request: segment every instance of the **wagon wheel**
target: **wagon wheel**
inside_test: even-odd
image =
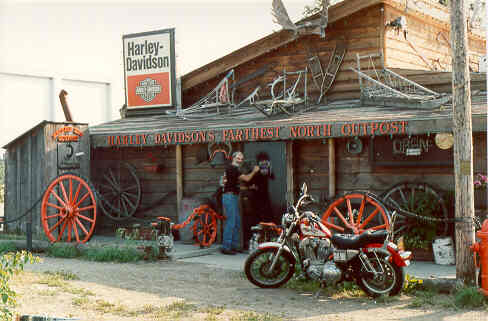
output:
[[[215,214],[206,210],[198,216],[195,221],[193,226],[194,230],[194,234],[199,244],[206,247],[212,245],[215,240],[217,231],[217,222]]]
[[[437,219],[448,219],[448,211],[443,197],[434,189],[426,183],[403,183],[396,185],[382,195],[382,199],[387,205],[391,205],[426,218],[424,219],[412,217],[403,217],[402,220],[404,224],[401,229],[414,225],[423,224],[431,224],[436,230],[438,235],[446,235],[448,230],[448,226],[447,222],[429,221],[427,217],[433,217]]]
[[[87,181],[75,174],[68,173],[55,178],[49,185],[44,194],[41,205],[41,219],[43,228],[47,236],[51,242],[56,242],[64,240],[71,243],[72,239],[79,243],[84,243],[89,240],[94,231],[97,214],[96,195],[92,186]]]
[[[332,230],[337,232],[349,234],[360,234],[369,229],[376,230],[389,229],[390,224],[390,220],[388,212],[384,205],[379,201],[370,195],[357,192],[353,192],[340,197],[331,204],[324,213],[322,217],[322,223]]]
[[[98,184],[97,185],[100,196],[100,200],[99,205],[105,215],[114,220],[122,220],[127,219],[133,216],[140,204],[141,198],[141,188],[140,181],[133,166],[126,162],[119,162],[109,167],[100,175]]]

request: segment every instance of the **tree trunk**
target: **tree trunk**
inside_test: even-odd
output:
[[[475,284],[475,268],[472,253],[468,247],[474,243],[474,199],[473,176],[472,127],[470,81],[467,57],[467,27],[465,15],[465,0],[451,0],[451,37],[452,59],[452,78],[454,138],[455,209],[455,216],[457,220],[455,227],[456,245],[456,279],[467,285]]]

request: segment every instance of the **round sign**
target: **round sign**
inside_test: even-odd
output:
[[[441,149],[448,149],[452,147],[454,142],[454,139],[452,134],[450,133],[437,133],[435,137],[435,142],[437,146]]]

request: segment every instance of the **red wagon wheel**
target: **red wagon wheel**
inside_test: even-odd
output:
[[[68,173],[60,176],[56,178],[51,182],[43,196],[41,207],[41,217],[43,229],[51,242],[56,242],[64,240],[71,243],[72,239],[79,243],[86,243],[94,232],[97,210],[95,193],[89,183],[77,175]]]
[[[196,219],[193,226],[194,230],[194,234],[200,246],[204,246],[208,247],[215,241],[217,230],[217,217],[215,213],[209,209],[205,209]]]
[[[371,196],[366,194],[353,192],[345,195],[334,201],[323,214],[322,221],[327,227],[336,232],[351,234],[360,234],[366,230],[374,230],[389,229],[390,225],[390,221],[388,211],[382,203]]]

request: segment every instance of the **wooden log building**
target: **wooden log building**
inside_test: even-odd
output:
[[[167,202],[135,216],[168,216],[175,220],[181,200],[188,197],[207,197],[216,190],[224,165],[212,167],[206,152],[209,144],[224,142],[232,144],[232,150],[241,150],[251,159],[261,150],[270,153],[275,176],[270,189],[275,216],[280,213],[302,182],[307,182],[313,194],[328,200],[351,190],[366,190],[381,193],[399,182],[425,182],[443,191],[454,190],[452,147],[442,150],[435,144],[436,134],[452,133],[452,108],[448,101],[435,108],[425,108],[392,103],[363,104],[358,74],[350,68],[359,68],[367,74],[374,72],[373,68],[387,68],[416,83],[438,93],[451,92],[449,9],[432,1],[418,1],[416,6],[405,7],[405,1],[387,0],[350,0],[329,7],[325,36],[299,31],[282,30],[271,34],[181,77],[183,111],[196,103],[215,88],[229,71],[233,70],[234,82],[230,84],[234,103],[242,101],[260,85],[259,99],[273,99],[268,87],[283,73],[308,69],[305,82],[299,84],[297,91],[307,92],[307,99],[316,100],[321,93],[319,86],[314,86],[314,74],[310,65],[313,56],[324,71],[331,63],[339,48],[343,48],[342,60],[323,99],[307,112],[273,114],[269,118],[252,106],[253,114],[192,117],[152,116],[129,117],[90,128],[92,155],[91,175],[95,179],[111,161],[127,161],[133,165],[141,179],[143,208],[151,205],[163,196],[167,196]],[[479,73],[479,63],[485,51],[486,42],[482,34],[472,29],[469,34],[469,57],[471,77],[475,173],[487,171],[486,158],[486,73]],[[417,155],[404,154],[410,146],[421,150]],[[402,19],[403,25],[395,24]]]
[[[449,10],[445,7],[428,0],[420,0],[413,3],[396,0],[348,0],[328,8],[328,22],[322,36],[307,27],[275,32],[181,77],[181,110],[164,112],[158,115],[124,115],[120,120],[89,127],[90,145],[90,177],[96,186],[111,164],[125,162],[130,164],[140,181],[141,193],[140,204],[135,211],[133,218],[165,216],[177,221],[179,212],[190,211],[184,200],[210,197],[216,190],[225,165],[212,163],[211,148],[221,144],[243,152],[250,161],[261,151],[269,154],[274,175],[269,191],[274,215],[278,217],[288,202],[292,201],[301,183],[306,182],[312,194],[321,200],[330,201],[348,191],[367,190],[380,194],[400,182],[428,183],[440,191],[454,191],[453,148],[439,141],[452,133],[452,106],[447,98],[451,90],[451,74]],[[469,65],[471,73],[474,156],[474,172],[487,173],[487,119],[486,72],[480,72],[480,62],[485,53],[486,40],[480,31],[472,28],[469,33]],[[383,93],[393,92],[400,96],[393,99],[376,99],[368,93],[367,81],[383,68],[391,70],[405,83],[404,77],[423,90],[437,95],[438,105],[426,105],[412,93],[399,93],[392,84],[383,87]],[[114,221],[100,214],[97,228],[99,232],[112,231],[126,221]],[[217,97],[217,103],[207,108],[200,100],[213,92]],[[290,107],[282,100],[302,96],[301,103]],[[305,19],[296,25],[317,19],[317,15]],[[222,85],[222,78],[230,81]]]

